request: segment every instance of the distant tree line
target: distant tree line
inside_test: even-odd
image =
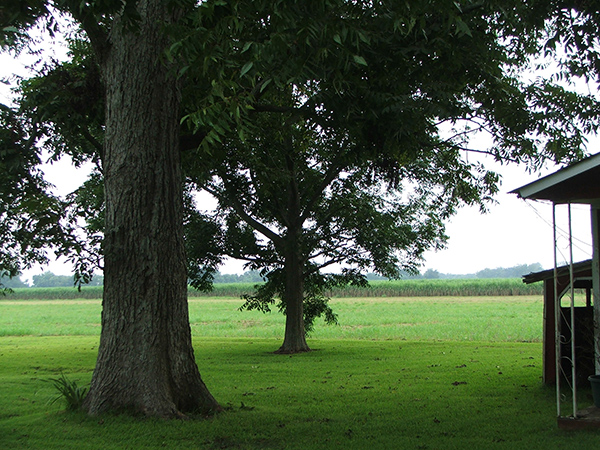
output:
[[[213,283],[242,283],[263,282],[264,280],[260,275],[259,271],[255,270],[251,270],[245,272],[241,274],[222,274],[219,272],[215,272]]]
[[[9,289],[22,288],[29,287],[29,285],[25,283],[17,276],[12,278],[7,277],[3,277],[2,276],[1,281],[4,286]]]
[[[404,272],[401,279],[475,279],[498,278],[519,278],[527,274],[544,270],[540,263],[534,263],[532,264],[524,264],[506,268],[486,268],[475,273],[465,274],[446,274],[433,269],[428,269],[423,273],[414,275]],[[386,279],[373,273],[367,274],[367,279],[371,281]]]
[[[32,287],[36,288],[59,287],[75,287],[75,281],[73,276],[63,275],[57,275],[51,272],[43,272],[42,274],[34,275],[31,284],[24,282],[20,277],[6,278],[1,279],[3,285],[11,289]],[[103,276],[97,275],[86,285],[93,286],[99,286],[103,285]]]
[[[427,269],[423,274],[413,275],[403,271],[402,279],[475,279],[498,278],[519,278],[529,273],[542,271],[544,267],[539,263],[532,264],[524,264],[506,268],[486,268],[475,273],[467,274],[445,274],[432,269]],[[11,289],[33,287],[39,288],[46,287],[70,287],[74,286],[74,280],[73,276],[57,275],[51,272],[45,272],[41,274],[32,276],[32,285],[27,284],[18,277],[2,279],[2,283],[7,287]],[[219,272],[215,273],[213,282],[217,284],[236,283],[259,283],[264,281],[259,271],[253,270],[238,274],[223,274]],[[95,275],[88,285],[91,286],[98,286],[103,285],[103,276]],[[385,280],[386,278],[373,273],[368,273],[366,278],[370,281]]]
[[[527,274],[534,272],[539,272],[543,270],[543,267],[538,262],[533,264],[526,265],[520,265],[509,268],[499,268],[491,269],[487,268],[477,272],[475,278],[513,278],[520,277]]]

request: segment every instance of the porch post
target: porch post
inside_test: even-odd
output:
[[[594,333],[595,355],[595,373],[600,375],[600,236],[599,232],[600,222],[600,205],[596,204],[591,206],[592,240],[593,251],[592,262],[593,297],[594,319]]]

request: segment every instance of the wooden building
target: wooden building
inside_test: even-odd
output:
[[[565,428],[600,427],[600,412],[595,407],[579,410],[577,402],[577,385],[585,382],[589,374],[600,373],[600,239],[599,234],[600,212],[600,153],[579,162],[517,189],[511,192],[526,200],[542,200],[553,202],[554,244],[556,250],[556,205],[568,205],[569,221],[571,204],[589,205],[592,234],[592,259],[577,263],[573,261],[559,268],[556,256],[554,269],[524,276],[524,282],[544,281],[544,382],[550,384],[555,383],[557,387],[557,413],[559,426]],[[570,292],[569,298],[574,297],[575,289],[583,289],[586,294],[585,304],[576,306],[574,301],[567,305],[561,300],[564,294]],[[569,390],[572,395],[572,415],[566,417],[562,412],[561,399]]]
[[[555,273],[553,269],[534,273],[523,276],[523,281],[528,284],[538,282],[543,282],[544,307],[543,312],[543,382],[548,385],[555,385],[557,373],[556,360],[556,328],[562,335],[570,326],[570,307],[562,302],[562,295],[570,289],[570,266],[562,266],[557,268],[556,279],[559,299],[555,299]],[[577,365],[576,371],[579,382],[584,382],[588,376],[594,374],[593,335],[592,278],[592,259],[573,264],[574,288],[585,291],[585,304],[575,306],[576,335],[575,339],[577,352],[575,361]],[[562,343],[561,355],[570,358],[571,350],[570,346]],[[560,304],[559,315],[555,312],[555,304]],[[561,371],[568,374],[568,368],[564,364]],[[559,317],[559,323],[557,328],[555,317]]]

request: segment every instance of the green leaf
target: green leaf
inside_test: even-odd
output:
[[[358,55],[354,55],[353,58],[356,63],[364,66],[368,66],[367,62],[366,61],[363,57]]]
[[[251,42],[246,42],[244,45],[244,46],[241,53],[244,53],[249,50],[253,43]]]
[[[466,35],[472,38],[472,34],[470,29],[466,23],[461,19],[457,18],[455,23],[457,28],[457,34],[460,35]]]
[[[333,40],[340,45],[343,45],[342,42],[341,38],[339,34],[336,34],[333,36]]]
[[[247,73],[250,71],[253,66],[253,62],[251,61],[249,61],[243,66],[241,70],[240,77],[242,77]]]
[[[260,88],[260,90],[261,94],[272,81],[272,79],[268,79],[266,80],[265,80],[263,84],[262,84]]]
[[[370,43],[370,39],[363,33],[359,31],[357,33],[360,40],[365,43],[368,44]]]
[[[181,68],[178,72],[178,78],[180,78],[189,70],[190,66],[189,65]]]
[[[183,44],[181,41],[175,41],[170,47],[168,51],[169,58],[170,56],[171,58],[173,54],[177,52],[182,48]]]

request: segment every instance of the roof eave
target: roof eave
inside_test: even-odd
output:
[[[521,198],[526,199],[536,199],[553,200],[548,198],[542,198],[536,197],[545,190],[551,188],[556,185],[567,180],[596,167],[600,166],[600,152],[581,161],[537,180],[514,190],[509,192],[516,194]]]

